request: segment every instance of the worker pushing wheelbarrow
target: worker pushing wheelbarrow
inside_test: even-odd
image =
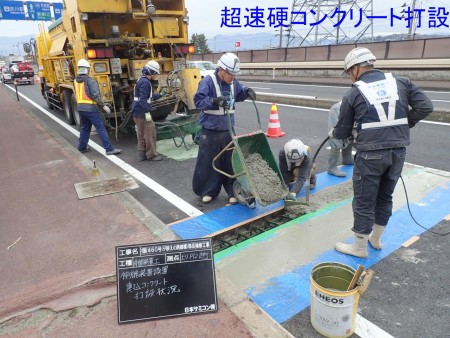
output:
[[[242,135],[236,135],[234,128],[232,126],[230,115],[227,110],[225,111],[228,117],[229,131],[233,140],[213,159],[213,168],[220,173],[230,178],[235,179],[233,187],[234,195],[238,202],[249,207],[255,207],[257,203],[263,206],[271,204],[283,199],[288,195],[289,191],[283,180],[282,175],[271,150],[270,146],[264,133],[261,128],[259,113],[255,102],[253,101],[255,108],[259,130],[254,132]],[[217,168],[215,163],[226,151],[232,151],[232,163],[233,173],[227,173]],[[234,101],[229,105],[233,106]]]

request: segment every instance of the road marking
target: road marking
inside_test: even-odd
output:
[[[150,178],[115,155],[106,155],[104,148],[93,141],[91,139],[88,144],[106,158],[115,164],[155,192],[167,201],[185,213],[189,216],[198,216],[203,214],[203,213],[173,193]],[[79,133],[77,130],[63,122],[23,94],[19,92],[19,95],[54,121],[74,135],[79,139]],[[10,90],[15,91],[11,86],[7,86]]]
[[[312,110],[329,112],[329,109],[319,108],[313,107],[301,106],[277,103],[277,106],[294,108]],[[436,121],[432,121],[422,120],[419,123],[431,124],[447,126],[450,126],[450,123]],[[272,105],[272,103],[265,102],[259,101],[255,101],[255,103],[268,105]],[[246,102],[251,102],[250,100],[246,100]]]
[[[356,314],[356,324],[355,333],[361,337],[362,338],[394,338],[394,337],[383,330],[358,314]]]

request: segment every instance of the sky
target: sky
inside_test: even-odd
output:
[[[189,34],[191,37],[193,33],[204,34],[209,40],[218,34],[225,35],[230,35],[242,33],[250,34],[264,32],[272,32],[274,35],[279,33],[279,28],[275,29],[269,22],[267,18],[269,12],[268,8],[274,8],[287,7],[289,17],[293,1],[294,0],[185,0],[185,2],[190,20],[189,27]],[[38,22],[0,20],[0,36],[21,36],[38,33]],[[412,4],[413,0],[393,0],[389,1],[381,0],[373,0],[374,11],[374,15],[390,15],[390,7],[399,12],[403,3]],[[389,23],[389,19],[378,19],[374,21],[374,29],[375,33],[407,33],[408,29],[405,22],[398,21],[395,27],[390,27]],[[250,12],[246,11],[246,8],[254,10],[257,7],[264,10],[264,14],[263,27],[256,28],[252,27],[244,27],[245,21],[245,16],[249,16]],[[240,24],[242,27],[229,28],[221,25],[224,18],[222,14],[225,8],[232,9],[240,9]],[[427,10],[432,6],[442,7],[449,12],[450,6],[446,0],[416,0],[416,4]],[[450,32],[450,28],[441,27],[432,29],[421,28],[416,30],[417,33],[430,33],[430,32],[441,33]],[[344,29],[351,30],[356,21],[355,17],[353,21],[347,20],[340,25]],[[310,28],[309,24],[315,16],[310,16],[308,20],[308,25],[298,26],[297,31],[307,32]],[[0,50],[6,49],[5,48],[0,40]],[[423,26],[428,26],[428,21],[424,20]],[[447,23],[450,26],[450,16]],[[47,27],[51,22],[46,22]],[[297,0],[297,4],[302,2]],[[231,25],[231,20],[227,22]],[[53,2],[61,2],[56,0]]]

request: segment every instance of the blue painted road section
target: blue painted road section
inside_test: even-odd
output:
[[[310,273],[314,266],[323,262],[339,262],[350,266],[356,269],[360,263],[367,269],[399,248],[406,241],[415,235],[419,235],[425,231],[413,222],[406,205],[393,214],[383,237],[383,250],[375,250],[369,246],[369,258],[363,259],[342,254],[334,250],[330,250],[322,253],[306,265],[299,266],[291,271],[261,282],[261,285],[253,285],[244,290],[251,299],[277,322],[282,323],[288,320],[309,306],[311,302],[310,289]],[[284,202],[279,202],[265,207],[257,206],[254,210],[241,205],[227,206],[173,225],[169,227],[183,239],[189,239],[203,237],[249,219],[262,215],[282,206]],[[411,211],[418,222],[427,228],[431,228],[449,214],[450,196],[450,182],[445,186],[441,186],[428,193],[420,202],[410,205]],[[301,217],[280,227],[255,237],[232,248],[215,255],[215,261],[217,262],[255,243],[268,240],[278,231],[295,223],[297,227],[314,217],[318,217],[351,202],[350,199]],[[318,174],[316,188],[310,194],[316,193],[331,186],[343,183],[351,179],[353,166],[343,166],[339,168],[347,173],[347,177],[339,178],[323,173]],[[302,190],[298,197],[305,197],[305,189]],[[410,170],[423,170],[418,168]],[[354,240],[349,238],[348,242]]]
[[[191,239],[204,237],[216,232],[245,221],[268,213],[284,205],[284,201],[280,201],[265,207],[258,205],[253,210],[247,207],[239,204],[225,207],[214,210],[197,217],[188,219],[184,221],[171,225],[170,229],[176,233],[182,239]],[[337,177],[329,175],[325,172],[317,175],[317,179],[316,188],[311,191],[311,195],[331,186],[343,183],[351,179],[353,166],[349,165],[340,167],[341,170],[347,173],[347,177]],[[305,197],[305,189],[302,189],[297,197]]]
[[[369,258],[363,259],[342,254],[334,250],[327,251],[318,256],[308,264],[300,266],[289,272],[264,281],[264,285],[252,286],[244,290],[253,301],[279,323],[287,321],[310,305],[310,273],[314,266],[323,262],[339,262],[355,268],[360,264],[368,268],[401,247],[402,244],[413,236],[418,235],[426,231],[413,222],[406,205],[393,214],[383,237],[383,250],[375,250],[369,246]],[[449,214],[450,198],[450,183],[446,186],[434,189],[418,203],[410,205],[411,211],[417,221],[428,229],[434,226]],[[354,239],[348,239],[349,243]]]

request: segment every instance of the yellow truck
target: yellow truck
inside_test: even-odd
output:
[[[195,50],[195,46],[189,43],[187,28],[188,18],[184,0],[63,0],[63,9],[61,18],[49,25],[47,30],[41,23],[36,41],[41,91],[49,109],[60,109],[64,111],[68,123],[79,125],[80,121],[74,94],[73,82],[76,75],[76,66],[79,59],[87,59],[91,66],[90,76],[97,80],[103,101],[112,109],[110,114],[102,113],[106,124],[111,129],[124,128],[132,120],[131,109],[134,85],[141,75],[142,68],[150,60],[155,60],[160,64],[161,74],[154,85],[157,91],[163,91],[168,94],[153,103],[152,117],[156,120],[164,119],[171,113],[195,113],[193,98],[201,78],[199,69],[187,69],[186,64],[189,57]]]

